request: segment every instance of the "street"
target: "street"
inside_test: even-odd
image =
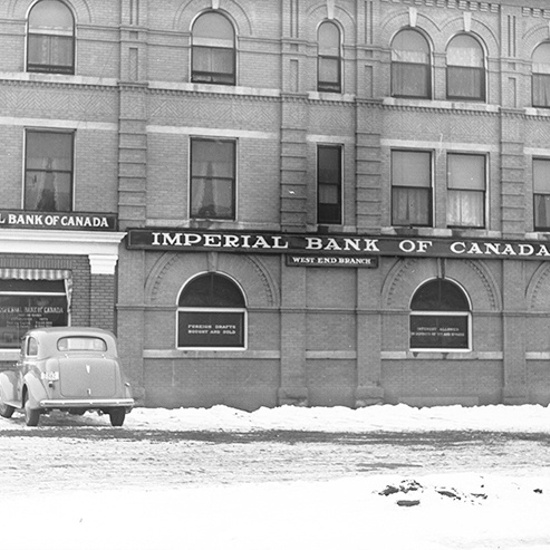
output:
[[[200,430],[177,431],[142,427],[138,429],[109,427],[107,417],[90,416],[72,417],[60,413],[42,419],[39,428],[27,428],[18,413],[10,420],[0,419],[0,481],[3,494],[44,491],[103,490],[118,484],[123,488],[168,489],[186,485],[255,483],[269,481],[321,481],[388,473],[407,477],[452,472],[464,473],[473,472],[533,473],[550,472],[550,445],[545,433],[494,433],[483,431],[439,431],[420,433],[387,432],[349,433],[285,430],[263,430],[244,433]]]

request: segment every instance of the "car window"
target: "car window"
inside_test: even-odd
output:
[[[57,347],[59,351],[107,351],[107,344],[103,339],[96,337],[85,337],[79,336],[77,337],[63,337],[58,340]]]
[[[35,338],[31,337],[28,338],[27,347],[27,355],[30,356],[34,356],[38,355],[38,342]]]

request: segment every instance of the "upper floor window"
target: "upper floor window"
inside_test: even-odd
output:
[[[534,204],[534,229],[538,231],[550,231],[550,160],[546,159],[533,159],[533,182]]]
[[[468,227],[481,228],[485,226],[486,159],[484,155],[468,154],[453,154],[447,155],[447,226],[452,227]]]
[[[232,23],[223,15],[216,12],[207,12],[197,18],[192,29],[192,73],[191,78],[192,82],[232,85],[236,84],[235,63],[236,56],[235,47],[235,33]]]
[[[431,98],[431,56],[429,44],[422,34],[415,30],[407,29],[399,32],[392,41],[391,85],[392,91],[392,96],[399,97],[422,98]]]
[[[392,224],[403,226],[432,226],[432,168],[431,153],[423,151],[392,151],[391,164],[392,192]]]
[[[450,42],[447,48],[447,99],[464,100],[472,100],[485,101],[485,59],[484,52],[478,41],[469,35],[462,34],[453,38]]]
[[[44,131],[40,130],[27,130],[26,138],[25,188],[24,195],[24,209],[28,210],[48,212],[66,212],[72,210],[73,168],[73,132]]]
[[[342,223],[342,216],[341,209],[342,201],[341,196],[342,192],[341,179],[341,147],[332,145],[318,145],[318,223],[323,224],[338,224]]]
[[[232,140],[193,138],[191,142],[191,218],[223,219],[230,220],[235,219],[235,166],[236,142]]]
[[[435,279],[425,283],[418,288],[411,301],[410,326],[410,349],[418,351],[469,351],[471,347],[471,314],[469,301],[463,290],[455,283],[446,279]]]
[[[341,63],[340,40],[340,31],[337,25],[331,22],[325,22],[320,25],[318,32],[318,91],[341,93]]]
[[[186,284],[182,290],[178,302],[177,335],[177,348],[246,348],[246,305],[242,291],[235,282],[228,277],[214,272],[210,272],[196,277]]]
[[[59,0],[41,0],[34,5],[29,14],[28,21],[27,44],[27,71],[32,72],[40,72],[70,74],[74,74],[75,26],[73,15],[65,3]]]
[[[532,103],[534,107],[541,107],[546,108],[550,107],[550,42],[546,42],[538,46],[533,53],[532,62]]]

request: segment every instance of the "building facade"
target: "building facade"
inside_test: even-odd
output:
[[[0,227],[0,330],[6,326],[2,360],[10,361],[15,351],[5,343],[27,323],[94,324],[115,330],[139,402],[147,406],[207,406],[222,404],[248,409],[285,404],[361,406],[378,403],[439,404],[550,403],[550,10],[543,0],[464,1],[460,0],[238,0],[38,0],[15,0],[0,8],[0,37],[11,54],[0,71],[1,129],[6,180]]]

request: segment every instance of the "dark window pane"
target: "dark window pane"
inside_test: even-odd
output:
[[[447,99],[485,100],[484,70],[479,68],[459,67],[447,67]]]
[[[318,223],[323,223],[340,224],[342,218],[341,209],[341,147],[337,146],[318,146]]]
[[[445,279],[436,279],[423,284],[416,292],[411,303],[411,309],[418,311],[469,311],[469,303],[463,291],[455,284]]]
[[[422,65],[406,63],[392,62],[392,95],[398,97],[424,98],[428,99],[431,97],[430,84],[430,67],[426,65]]]
[[[410,319],[410,348],[415,349],[469,349],[469,315],[417,315],[411,314]]]
[[[179,303],[179,307],[216,307],[245,308],[244,298],[241,291],[237,285],[228,278],[214,273],[209,273],[198,277],[194,279],[186,285],[180,296]]]
[[[73,160],[73,133],[27,131],[26,147],[25,202],[25,209],[30,210],[50,212],[64,212],[72,210],[72,188],[73,176],[72,172]]]
[[[207,140],[196,139],[192,141],[191,148],[191,218],[235,219],[235,143],[231,141]]]

